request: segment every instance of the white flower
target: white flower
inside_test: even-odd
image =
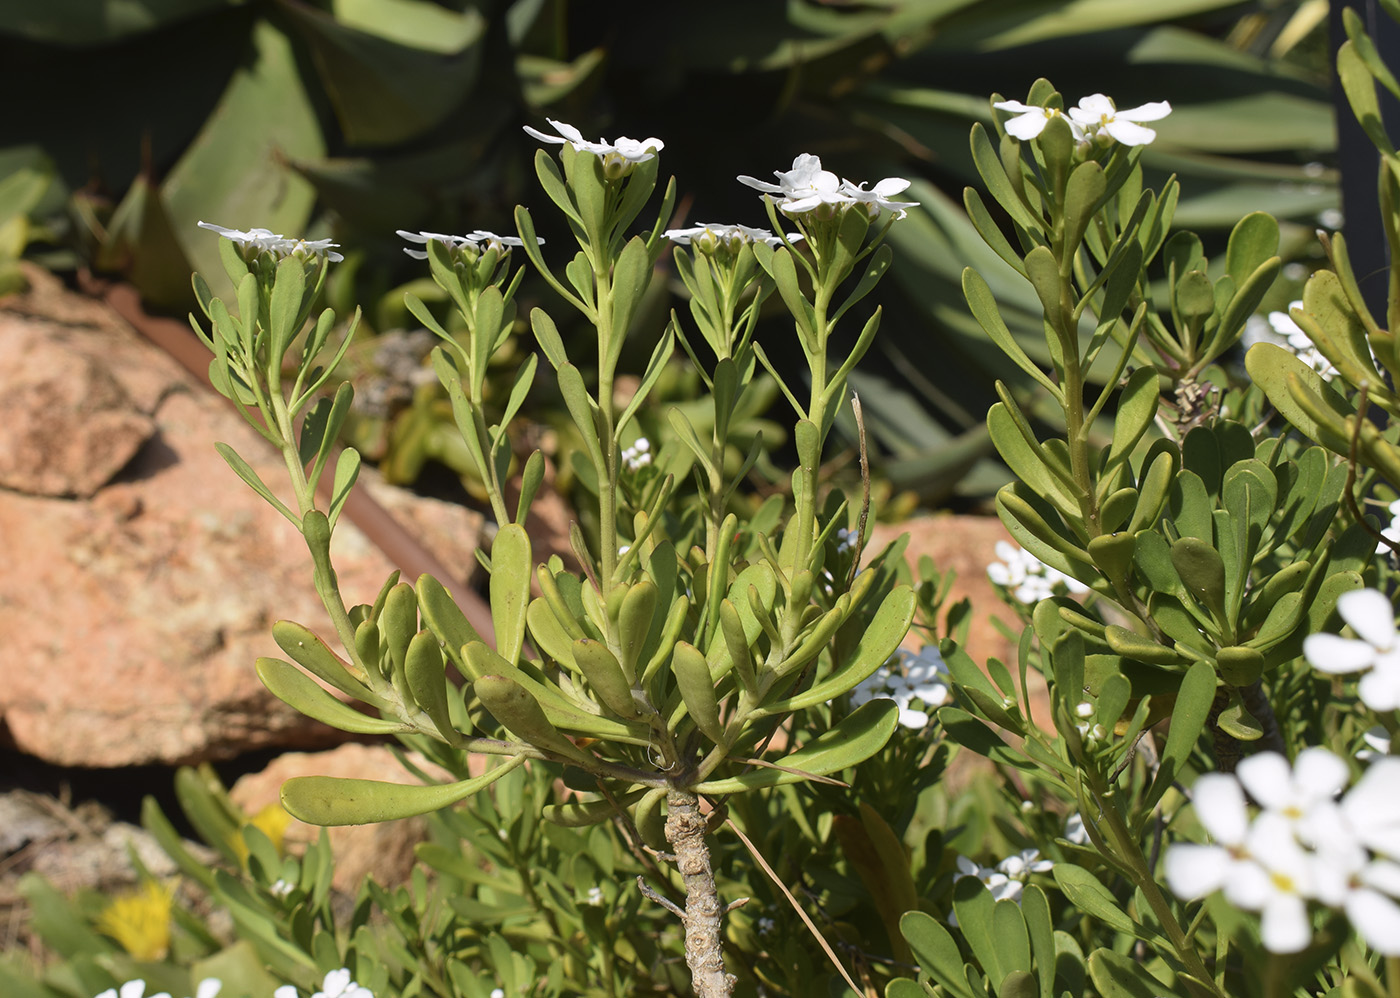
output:
[[[585,140],[577,128],[566,123],[547,118],[548,123],[560,134],[552,136],[527,125],[523,127],[527,134],[543,142],[563,145],[566,141],[578,152],[588,152],[605,158],[614,157],[628,163],[640,163],[651,159],[664,148],[664,143],[653,136],[641,141],[622,136],[614,143],[608,143],[605,138],[595,143]]]
[[[1033,848],[1024,850],[1001,861],[997,866],[997,870],[1007,876],[1010,880],[1025,883],[1031,874],[1047,872],[1053,868],[1053,861],[1046,859],[1039,859],[1039,850]]]
[[[396,234],[409,242],[424,245],[431,241],[441,242],[450,249],[457,249],[466,246],[479,250],[483,247],[501,252],[510,248],[523,246],[523,240],[514,236],[501,236],[486,230],[476,230],[466,235],[456,235],[422,231],[416,233],[403,230],[396,230]],[[422,260],[427,259],[427,251],[405,248],[404,252],[412,258]],[[544,245],[544,239],[536,236],[537,244]]]
[[[854,203],[855,199],[844,188],[836,174],[822,169],[819,157],[803,153],[794,158],[792,169],[788,171],[773,171],[780,183],[774,184],[743,175],[737,178],[741,183],[768,194],[780,196],[778,207],[789,214],[803,213],[823,205],[838,205]]]
[[[838,553],[844,553],[854,550],[858,537],[858,533],[850,528],[839,528],[836,534],[837,546]]]
[[[992,562],[987,569],[988,576],[994,584],[1009,589],[1016,600],[1025,604],[1033,604],[1056,593],[1057,587],[1062,586],[1071,594],[1088,593],[1088,587],[1077,580],[1045,564],[1028,551],[1004,540],[997,542],[994,549],[999,561]]]
[[[145,986],[145,980],[137,979],[122,984],[119,989],[109,989],[99,994],[96,998],[143,998]],[[216,998],[222,987],[221,980],[214,978],[205,978],[196,986],[195,998]],[[160,992],[146,997],[149,998],[172,998],[168,992]]]
[[[501,988],[494,988],[490,994],[489,998],[505,998],[505,991]]]
[[[1073,844],[1086,846],[1090,844],[1091,840],[1081,812],[1075,812],[1067,817],[1065,824],[1064,838]]]
[[[852,690],[851,695],[853,707],[877,698],[893,699],[899,708],[899,723],[906,728],[922,731],[932,720],[928,711],[911,706],[917,700],[930,710],[945,705],[952,700],[951,677],[939,651],[931,646],[926,646],[917,655],[900,650],[882,667]]]
[[[729,225],[713,223],[703,223],[689,228],[666,230],[662,236],[680,245],[693,245],[707,252],[719,246],[735,251],[743,244],[761,242],[772,247],[782,245],[783,237],[773,234],[769,229],[752,227],[739,224]],[[786,236],[789,243],[803,239],[802,233]]]
[[[327,972],[323,980],[322,989],[314,993],[312,998],[374,998],[373,992],[353,981],[348,967]],[[284,998],[282,993],[284,989],[279,988],[273,998]]]
[[[1156,132],[1137,123],[1162,119],[1171,112],[1171,105],[1165,101],[1145,104],[1132,109],[1118,110],[1112,100],[1103,94],[1094,94],[1080,100],[1079,104],[1067,112],[1071,120],[1081,126],[1089,137],[1105,134],[1124,145],[1134,146],[1148,144],[1156,138]]]
[[[604,902],[604,895],[602,890],[599,886],[589,887],[587,894],[585,903],[592,906],[601,906]]]
[[[1027,141],[1038,136],[1052,118],[1061,117],[1067,122],[1076,141],[1081,141],[1085,138],[1084,128],[1073,119],[1065,116],[1059,109],[1027,105],[1019,101],[1003,101],[992,104],[995,109],[1009,111],[1016,115],[1005,122],[1004,127],[1007,133],[1020,140]]]
[[[767,916],[758,918],[757,925],[757,930],[762,935],[770,934],[776,927],[776,921],[772,918]]]
[[[1318,846],[1316,824],[1329,822],[1328,810],[1349,781],[1349,769],[1339,757],[1323,747],[1310,747],[1299,753],[1292,768],[1283,755],[1273,752],[1262,752],[1241,760],[1235,773],[1241,785],[1266,813],[1275,813],[1288,823],[1290,829],[1314,847]]]
[[[257,252],[266,252],[282,257],[298,252],[322,256],[332,262],[343,261],[343,255],[332,250],[339,245],[328,239],[310,241],[290,238],[263,228],[254,228],[246,231],[231,229],[199,220],[198,226],[216,233]]]
[[[1301,952],[1312,939],[1312,927],[1307,915],[1306,899],[1314,894],[1314,860],[1297,841],[1288,820],[1278,814],[1267,812],[1255,818],[1246,840],[1250,861],[1238,863],[1223,888],[1226,899],[1238,908],[1261,912],[1261,937],[1267,950],[1277,953]]]
[[[1400,707],[1400,635],[1396,632],[1393,609],[1388,599],[1376,589],[1361,589],[1342,594],[1337,601],[1338,612],[1359,638],[1351,639],[1332,634],[1314,634],[1304,638],[1303,655],[1314,668],[1329,674],[1364,673],[1357,688],[1362,701],[1373,710],[1388,711]]]
[[[294,890],[294,885],[284,879],[280,878],[269,886],[269,892],[276,897],[283,898],[289,895]]]
[[[652,456],[648,439],[642,436],[631,446],[623,450],[621,456],[625,466],[632,473],[638,472],[642,468],[652,463]]]
[[[994,867],[983,867],[964,856],[958,856],[956,862],[961,877],[974,876],[987,887],[995,901],[1008,900],[1019,902],[1023,889],[1031,874],[1049,871],[1053,866],[1052,861],[1039,859],[1039,852],[1035,849],[1027,849],[1004,859]],[[949,920],[956,925],[955,919]]]
[[[964,856],[958,856],[956,862],[961,877],[972,876],[980,880],[990,891],[994,900],[1009,900],[1018,901],[1024,887],[1024,881],[1010,878],[1006,873],[995,867],[983,867]]]
[[[1190,899],[1202,897],[1219,889],[1228,881],[1235,868],[1245,861],[1244,843],[1249,827],[1249,819],[1243,790],[1236,779],[1225,774],[1206,773],[1197,780],[1192,793],[1198,819],[1213,840],[1213,844],[1180,843],[1172,845],[1165,854],[1164,869],[1168,885],[1179,897]]]
[[[1400,757],[1387,756],[1372,763],[1361,778],[1345,795],[1340,803],[1341,812],[1359,842],[1375,852],[1394,860],[1400,860]]]
[[[917,206],[918,202],[902,202],[890,200],[893,196],[900,194],[910,186],[910,181],[900,178],[887,178],[876,183],[870,191],[864,190],[864,182],[857,184],[844,179],[839,191],[849,196],[855,203],[864,204],[871,218],[878,217],[883,210],[893,212],[896,220],[907,216],[907,208]]]

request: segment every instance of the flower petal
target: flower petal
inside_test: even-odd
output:
[[[1351,776],[1346,763],[1328,749],[1318,746],[1312,746],[1299,753],[1294,762],[1292,780],[1297,790],[1307,795],[1311,800],[1320,801],[1333,799],[1345,788]]]
[[[1035,138],[1043,131],[1050,118],[1039,109],[1008,120],[1004,126],[1007,133],[1015,138],[1025,141]]]
[[[1347,899],[1345,906],[1346,913],[1354,928],[1365,940],[1369,946],[1385,956],[1400,956],[1400,905],[1376,891],[1363,888],[1352,892]]]
[[[1358,693],[1363,702],[1372,709],[1379,712],[1386,712],[1400,708],[1400,670],[1394,669],[1385,670],[1374,669],[1363,676],[1358,686]]]
[[[1363,671],[1374,665],[1376,650],[1366,642],[1342,637],[1338,635],[1320,633],[1307,636],[1303,644],[1304,658],[1316,669],[1327,674],[1344,674]]]
[[[1292,773],[1287,760],[1277,752],[1262,752],[1242,760],[1237,766],[1235,776],[1252,798],[1265,808],[1280,809],[1289,805],[1293,801]]]
[[[1235,863],[1229,853],[1219,846],[1208,846],[1187,843],[1173,845],[1167,850],[1164,861],[1164,871],[1167,882],[1174,894],[1183,899],[1194,899],[1210,894],[1224,885]]]
[[[1137,122],[1159,120],[1171,113],[1171,106],[1168,101],[1148,103],[1135,108],[1124,110],[1117,110],[1115,114],[1117,118],[1124,119],[1131,122]]]
[[[1338,599],[1337,608],[1340,615],[1362,640],[1379,649],[1387,649],[1395,645],[1397,637],[1394,610],[1389,600],[1377,589],[1362,589],[1344,593]]]
[[[1034,111],[1040,111],[1040,108],[1027,105],[1022,102],[1013,100],[1008,100],[994,103],[992,108],[1018,113],[1024,113]]]
[[[1305,949],[1312,939],[1312,927],[1307,915],[1306,905],[1303,899],[1294,895],[1280,894],[1271,899],[1262,912],[1261,937],[1266,949],[1275,953],[1294,953]]]
[[[1249,826],[1243,791],[1239,783],[1234,777],[1217,773],[1206,773],[1198,779],[1192,792],[1197,815],[1201,823],[1216,841],[1228,845],[1237,845],[1243,842]]]
[[[1156,137],[1156,131],[1117,117],[1106,122],[1103,126],[1103,130],[1116,140],[1124,145],[1133,146],[1150,144]]]

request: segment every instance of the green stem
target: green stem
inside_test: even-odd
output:
[[[1227,998],[1214,983],[1213,979],[1187,933],[1181,926],[1156,881],[1138,842],[1125,825],[1107,788],[1103,786],[1101,775],[1089,765],[1082,768],[1088,787],[1102,816],[1115,852],[1129,871],[1135,886],[1141,891],[1172,944],[1178,957],[1189,972],[1221,998]]]
[[[601,596],[605,607],[613,587],[619,548],[617,526],[618,452],[614,436],[615,418],[613,397],[614,385],[611,289],[610,273],[603,267],[596,267],[596,284],[599,379],[597,402],[600,417],[598,429],[604,466],[595,468],[599,479],[600,549],[599,554]]]

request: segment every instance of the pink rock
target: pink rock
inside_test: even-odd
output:
[[[283,657],[269,631],[278,618],[297,620],[330,639],[331,625],[312,587],[310,558],[297,530],[237,479],[214,450],[215,440],[231,444],[278,494],[290,499],[283,462],[237,413],[101,307],[56,289],[51,277],[0,310],[0,338],[59,342],[72,368],[110,371],[132,405],[150,405],[148,440],[86,503],[0,490],[0,556],[9,569],[0,575],[0,634],[4,635],[5,682],[0,685],[0,735],[23,751],[61,765],[100,767],[222,759],[265,746],[311,747],[337,743],[348,736],[306,719],[263,689],[253,670],[258,656]],[[341,520],[333,542],[342,592],[349,603],[371,602],[393,566],[349,521]],[[479,517],[463,509],[454,516],[437,511],[446,524],[457,523],[456,556],[469,565]],[[23,313],[38,295],[48,295],[39,311],[70,314],[66,325],[26,319]],[[446,540],[426,541],[447,552]]]

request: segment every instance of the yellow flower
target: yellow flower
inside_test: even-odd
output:
[[[279,803],[275,802],[264,807],[246,823],[262,832],[271,842],[280,856],[283,852],[285,833],[292,819],[289,813]],[[249,851],[241,829],[231,836],[231,844],[242,865],[246,866],[249,855]]]
[[[152,961],[163,959],[167,952],[170,940],[170,915],[173,899],[174,886],[160,884],[153,880],[147,880],[134,890],[119,894],[111,900],[97,920],[97,929],[116,940],[135,960]]]

